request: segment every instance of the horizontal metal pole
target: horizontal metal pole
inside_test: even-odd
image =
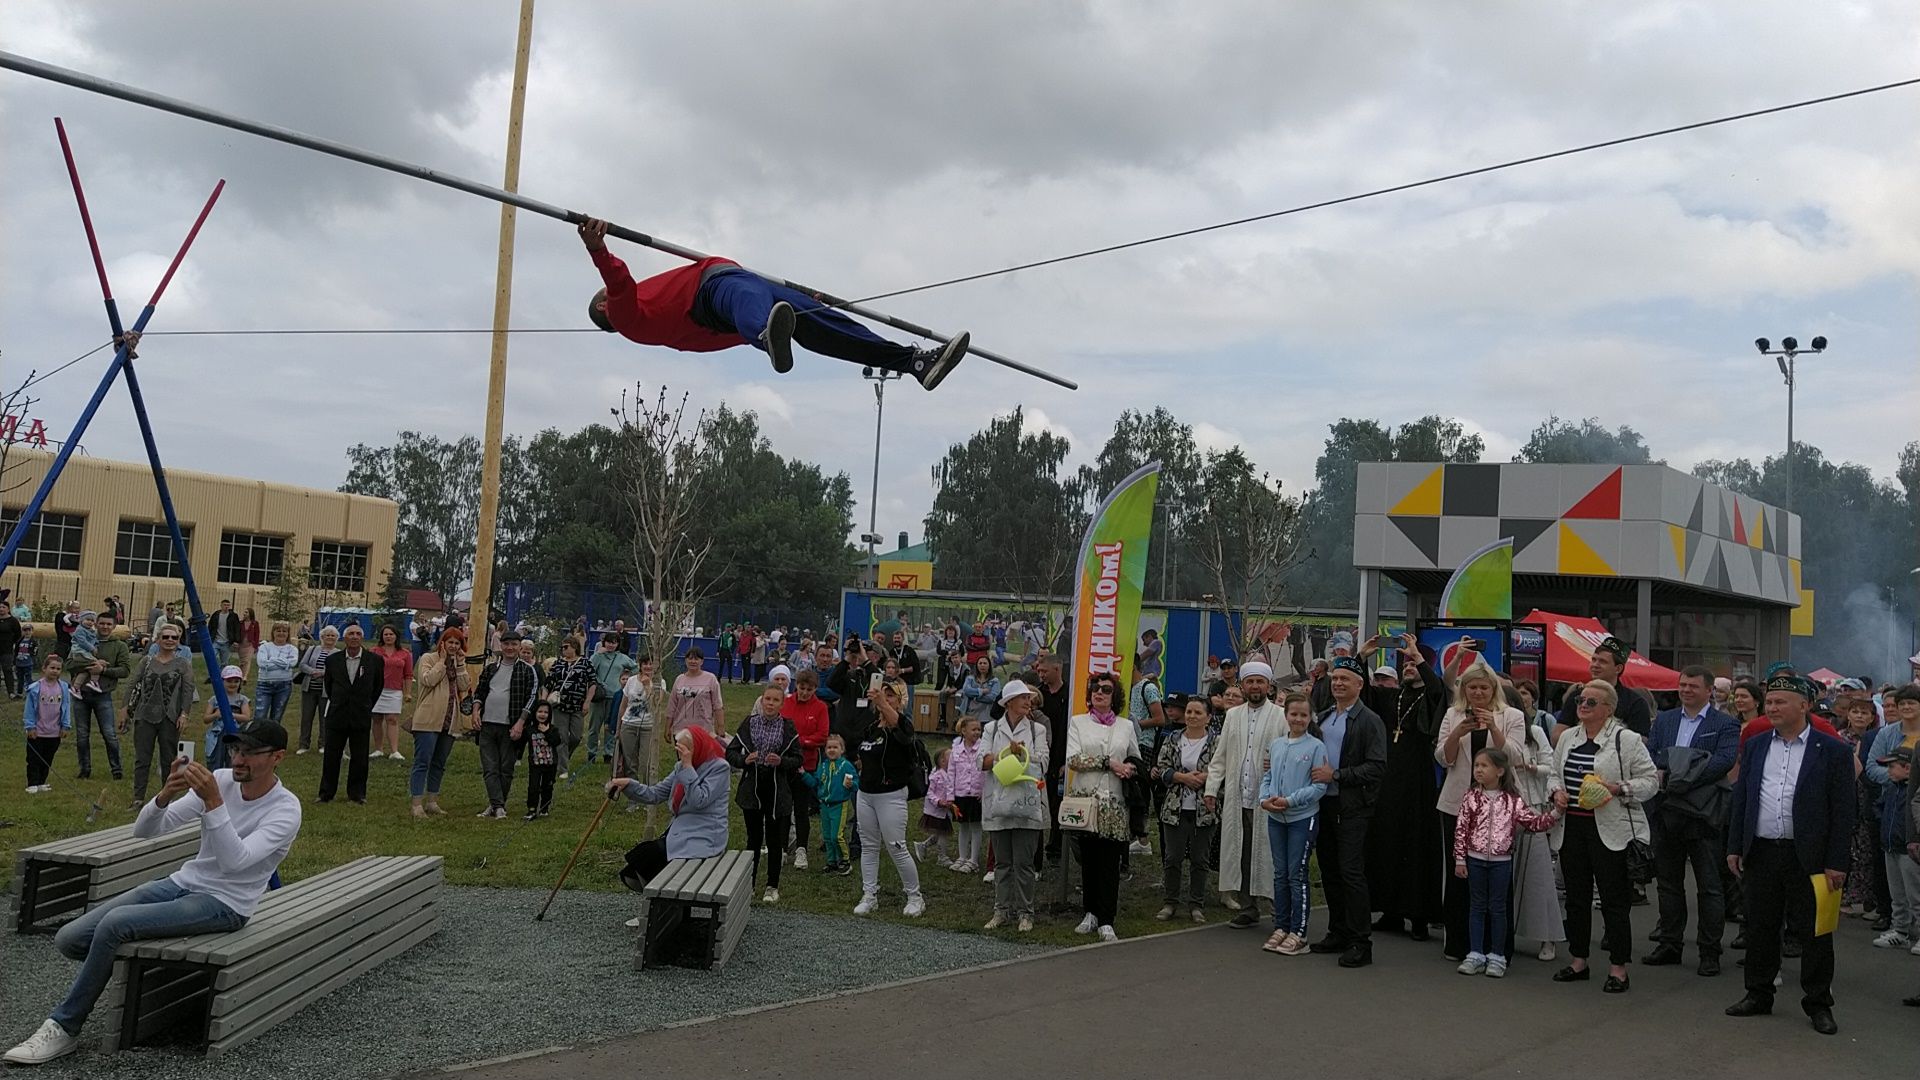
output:
[[[589,215],[446,173],[275,125],[257,122],[5,51],[0,51],[0,67],[65,85],[411,177],[574,224],[585,221]],[[945,342],[953,337],[855,304],[794,281],[747,267],[759,276],[818,298],[822,302],[914,335]],[[693,261],[710,257],[704,253],[627,227],[610,224],[607,234]],[[1072,390],[1078,388],[1077,383],[976,346],[969,346],[970,354]]]

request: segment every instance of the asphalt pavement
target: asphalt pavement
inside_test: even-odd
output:
[[[1721,1011],[1743,994],[1738,952],[1727,952],[1723,976],[1696,976],[1691,946],[1681,967],[1632,967],[1630,992],[1604,995],[1599,982],[1555,984],[1549,976],[1565,962],[1522,957],[1504,980],[1458,975],[1435,943],[1377,934],[1375,965],[1342,971],[1329,956],[1280,957],[1260,951],[1264,933],[1216,927],[1053,953],[1031,959],[696,1023],[461,1071],[462,1080],[592,1080],[643,1075],[674,1077],[833,1077],[837,1080],[978,1080],[983,1076],[1211,1077],[1444,1078],[1545,1076],[1794,1078],[1910,1076],[1920,1055],[1920,1010],[1898,1004],[1920,990],[1920,956],[1872,947],[1864,924],[1849,918],[1840,929],[1835,990],[1838,1036],[1814,1033],[1798,1004],[1796,961],[1788,960],[1773,1016],[1733,1020]],[[1645,955],[1653,910],[1635,908],[1637,955]]]

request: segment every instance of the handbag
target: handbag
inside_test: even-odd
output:
[[[1061,799],[1056,819],[1058,825],[1063,831],[1092,832],[1097,830],[1098,806],[1095,796],[1067,794]],[[1074,773],[1070,768],[1065,775],[1065,786],[1070,791],[1073,783]]]
[[[1632,816],[1634,809],[1633,803],[1623,797],[1622,802],[1629,816],[1630,836],[1624,852],[1627,876],[1632,884],[1644,886],[1655,880],[1655,870],[1653,854],[1650,844],[1631,833]],[[1616,757],[1621,763],[1623,782],[1626,775],[1624,760],[1621,750],[1620,733],[1616,729]]]

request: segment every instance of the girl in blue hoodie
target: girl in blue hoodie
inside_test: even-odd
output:
[[[1283,698],[1288,733],[1273,740],[1268,749],[1268,764],[1259,789],[1259,806],[1267,812],[1268,834],[1274,870],[1274,931],[1262,948],[1283,955],[1299,955],[1310,951],[1305,938],[1309,909],[1308,860],[1317,834],[1318,806],[1327,785],[1310,780],[1311,771],[1328,760],[1324,744],[1308,732],[1312,712],[1308,694],[1293,690]]]

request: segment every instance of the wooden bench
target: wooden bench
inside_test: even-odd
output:
[[[18,850],[10,908],[17,933],[52,932],[56,923],[81,914],[89,908],[153,880],[168,876],[197,853],[201,831],[197,823],[162,835],[143,839],[135,837],[130,824]]]
[[[741,937],[749,915],[753,860],[747,851],[727,851],[718,856],[696,860],[674,860],[649,881],[642,895],[636,968],[672,966],[711,969],[723,966]]]
[[[262,1034],[321,997],[427,939],[438,930],[438,900],[443,879],[441,856],[364,857],[267,894],[245,926],[234,932],[129,942],[118,951],[114,974],[89,1025],[89,1036],[108,1052],[162,1042],[189,1041],[214,1059]]]

